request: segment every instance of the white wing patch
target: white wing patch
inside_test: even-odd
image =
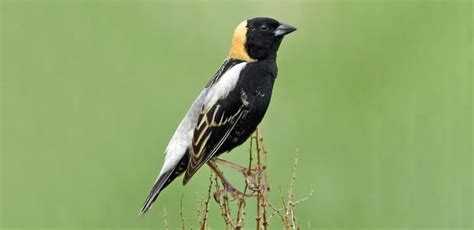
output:
[[[200,112],[204,105],[206,109],[212,107],[218,100],[226,97],[230,91],[234,89],[240,75],[240,73],[247,63],[243,62],[235,65],[223,74],[217,82],[209,87],[204,89],[195,100],[176,130],[167,147],[165,153],[165,159],[160,175],[165,172],[173,169],[184,155],[192,142],[194,131],[195,130]]]
[[[243,62],[232,67],[225,73],[223,75],[215,84],[210,87],[204,101],[205,101],[205,109],[209,109],[220,99],[224,98],[228,95],[230,91],[234,89],[240,75],[240,73],[247,63]]]

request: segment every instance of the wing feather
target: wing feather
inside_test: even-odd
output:
[[[199,118],[199,123],[204,122],[201,126],[196,128],[190,150],[190,158],[187,169],[185,173],[183,183],[186,184],[199,168],[210,160],[217,152],[222,145],[227,139],[235,126],[247,112],[246,106],[242,104],[236,108],[239,108],[232,113],[226,113],[224,109],[218,109],[223,107],[217,104],[206,111],[204,108]]]
[[[187,169],[184,176],[183,183],[186,184],[199,168],[213,157],[219,150],[219,149],[226,140],[240,119],[246,114],[247,108],[247,104],[243,102],[241,92],[236,88],[241,72],[245,67],[247,63],[237,60],[231,59],[227,59],[207,85],[207,91],[204,104],[202,106],[197,120],[189,150],[190,157]]]

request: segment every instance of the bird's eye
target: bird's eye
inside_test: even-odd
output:
[[[261,31],[268,31],[270,28],[268,26],[264,25],[263,24],[260,28]]]

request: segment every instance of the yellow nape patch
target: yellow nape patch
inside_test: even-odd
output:
[[[229,53],[229,57],[233,59],[236,59],[245,61],[249,62],[250,61],[256,61],[250,57],[247,52],[245,48],[247,29],[247,21],[244,21],[238,25],[235,30],[233,36],[231,48]]]

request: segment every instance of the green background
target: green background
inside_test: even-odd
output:
[[[131,1],[58,1],[25,1],[3,0],[0,6],[1,70],[1,199],[0,228],[58,229],[94,228],[161,229],[163,224],[163,208],[166,207],[170,228],[179,228],[179,199],[184,193],[184,211],[187,227],[196,227],[196,194],[205,195],[209,170],[203,167],[185,188],[177,181],[164,191],[148,216],[137,217],[138,211],[162,165],[164,148],[190,104],[220,65],[228,50],[233,29],[242,20],[256,16],[270,16],[300,28],[285,39],[279,52],[279,71],[270,108],[261,126],[270,155],[269,170],[273,201],[278,202],[278,187],[286,188],[290,179],[291,165],[296,147],[299,153],[295,196],[304,198],[313,187],[314,195],[296,210],[302,228],[373,229],[473,229],[473,192],[472,107],[473,6],[471,1],[440,0],[340,1]],[[247,143],[224,158],[242,163],[246,162]],[[213,205],[210,226],[219,230],[224,223]],[[253,210],[247,210],[249,228],[253,227],[251,219]]]

